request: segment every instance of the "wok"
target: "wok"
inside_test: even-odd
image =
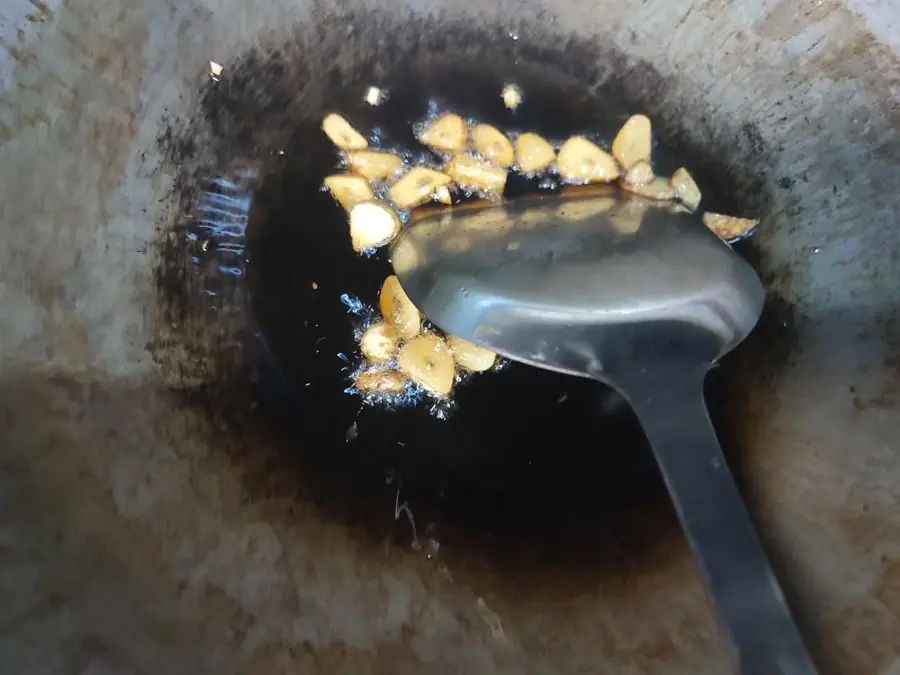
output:
[[[0,672],[353,672],[668,673],[727,672],[712,615],[649,453],[626,405],[582,382],[511,366],[462,386],[448,409],[402,408],[390,414],[347,395],[341,353],[351,358],[355,300],[371,303],[388,263],[351,256],[346,237],[328,230],[335,212],[317,184],[334,157],[316,126],[326,108],[352,112],[396,136],[431,97],[503,122],[496,86],[510,77],[527,91],[520,123],[558,137],[580,128],[611,129],[628,112],[647,112],[659,133],[661,161],[688,165],[699,179],[707,208],[761,217],[758,236],[739,247],[765,277],[769,304],[758,331],[711,376],[708,393],[716,428],[812,650],[825,673],[894,673],[900,666],[900,495],[896,195],[899,191],[896,12],[886,4],[696,3],[257,3],[251,8],[225,0],[165,5],[73,2],[4,7],[1,138],[5,158],[0,239],[0,578],[2,585]],[[362,107],[360,89],[382,82],[393,95],[383,110]]]

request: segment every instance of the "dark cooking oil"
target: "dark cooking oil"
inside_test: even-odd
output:
[[[251,221],[248,271],[254,312],[267,345],[290,384],[304,425],[304,442],[320,448],[345,446],[350,427],[356,454],[401,476],[442,478],[450,468],[471,484],[516,484],[567,472],[570,465],[584,469],[584,458],[596,454],[596,446],[624,434],[624,443],[640,448],[644,442],[630,413],[612,391],[592,383],[515,364],[472,377],[455,389],[451,406],[436,406],[428,396],[396,406],[368,405],[347,392],[361,360],[358,345],[359,327],[369,321],[383,279],[393,272],[384,247],[371,256],[360,256],[351,249],[346,214],[321,187],[326,175],[340,171],[339,154],[320,128],[321,118],[302,121],[290,143],[283,148],[284,168],[263,183]],[[417,141],[414,129],[423,120],[448,111],[510,131],[532,131],[559,141],[578,132],[607,144],[630,111],[612,109],[582,94],[577,84],[538,71],[521,73],[524,102],[514,111],[505,106],[500,96],[505,79],[476,66],[455,65],[429,68],[402,67],[391,78],[349,86],[332,108],[365,134],[375,138],[378,147],[396,152],[413,162],[438,166],[442,158]],[[552,181],[510,173],[505,197],[552,189]],[[386,90],[387,100],[377,108],[363,101],[369,84]]]
[[[280,459],[265,466],[279,484],[291,484],[297,497],[383,535],[384,516],[392,520],[404,500],[416,517],[419,535],[431,534],[441,541],[442,553],[475,541],[479,550],[509,556],[514,567],[528,567],[537,547],[597,559],[611,538],[619,549],[644,546],[663,530],[680,537],[659,474],[638,422],[620,396],[601,384],[512,363],[470,378],[456,389],[450,403],[437,411],[429,396],[396,406],[370,405],[347,391],[360,361],[357,332],[371,317],[382,281],[393,272],[384,249],[365,257],[352,251],[346,214],[322,188],[324,177],[339,170],[339,154],[319,127],[325,114],[337,111],[380,147],[400,153],[412,161],[437,164],[441,159],[416,141],[413,125],[440,112],[453,112],[509,132],[533,131],[555,142],[580,133],[607,146],[628,115],[645,112],[656,122],[652,82],[630,88],[613,77],[606,86],[587,85],[588,66],[577,66],[578,51],[570,44],[564,53],[553,46],[531,50],[519,40],[513,48],[475,30],[447,25],[441,33],[402,50],[388,42],[376,48],[380,55],[345,71],[305,74],[301,66],[254,56],[225,76],[205,101],[212,130],[235,156],[260,151],[262,171],[252,196],[243,265],[253,325],[248,341],[239,347],[253,377],[221,379],[227,398],[244,386],[251,403],[240,408],[245,428],[279,448]],[[666,176],[682,165],[692,171],[708,209],[752,215],[734,196],[756,191],[751,180],[739,184],[715,153],[705,154],[660,123],[653,154],[655,172]],[[710,406],[716,419],[729,400],[730,384],[747,362],[738,353],[714,377]],[[552,181],[509,174],[506,196],[556,189]],[[507,81],[523,90],[522,105],[510,111],[499,96]],[[386,91],[386,102],[375,108],[363,100],[370,85]],[[447,41],[458,41],[454,57],[448,57]],[[290,133],[269,135],[272,126],[287,128]],[[259,108],[261,98],[278,104]]]

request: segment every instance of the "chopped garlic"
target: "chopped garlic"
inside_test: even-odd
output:
[[[386,278],[381,289],[379,299],[379,306],[383,319],[393,326],[400,338],[408,340],[420,334],[422,318],[419,311],[406,294],[401,285],[397,276],[391,275]]]
[[[360,374],[355,381],[355,385],[361,392],[368,393],[398,393],[404,390],[407,382],[406,378],[400,373],[395,370],[377,370]]]
[[[371,85],[367,90],[364,99],[365,102],[374,107],[380,105],[383,98],[383,94],[382,90]]]
[[[456,336],[448,336],[448,345],[457,363],[464,369],[475,372],[483,372],[493,367],[497,356],[494,352],[474,344]]]
[[[449,184],[452,180],[449,175],[426,167],[416,166],[412,168],[392,185],[388,192],[390,198],[399,208],[409,209],[423,203],[430,198],[438,187]]]
[[[332,113],[325,117],[322,123],[322,129],[333,143],[340,148],[346,150],[361,150],[368,147],[368,141],[357,131],[342,116]]]
[[[399,172],[403,167],[403,161],[401,157],[390,152],[367,150],[360,150],[347,153],[347,164],[353,172],[371,181],[387,180]]]
[[[447,174],[460,185],[502,195],[507,178],[507,169],[500,167],[494,166],[471,155],[455,155],[446,167]]]
[[[515,154],[514,147],[505,134],[494,127],[486,124],[478,124],[471,131],[472,144],[477,152],[486,160],[498,166],[507,167],[513,164],[515,160]]]
[[[360,202],[375,200],[375,194],[366,180],[362,177],[344,174],[336,174],[325,178],[324,184],[337,202],[347,211]]]
[[[670,181],[678,199],[687,207],[692,211],[696,210],[701,200],[701,193],[696,183],[688,171],[683,167],[678,169],[674,172]]]
[[[613,155],[619,163],[626,171],[632,168],[637,163],[642,161],[649,162],[651,155],[652,138],[651,121],[644,115],[632,115],[624,124],[613,141],[612,147]]]
[[[507,83],[502,89],[501,96],[505,106],[509,109],[514,110],[518,108],[522,101],[522,93],[519,87],[514,84]]]
[[[399,338],[394,327],[382,321],[372,325],[364,332],[360,340],[360,349],[369,362],[376,363],[390,361],[394,358],[399,344]]]
[[[434,196],[435,200],[442,204],[447,205],[452,205],[452,195],[447,185],[440,185],[435,189]]]
[[[412,339],[401,347],[397,359],[398,367],[405,375],[431,393],[438,396],[447,396],[452,390],[455,377],[455,365],[453,357],[447,344],[441,337],[433,334],[425,334]]]
[[[725,241],[733,241],[742,238],[748,234],[758,226],[759,221],[754,219],[741,218],[710,212],[705,212],[702,217],[703,223],[718,236]]]
[[[369,201],[357,204],[351,209],[349,214],[351,242],[355,251],[360,252],[385,245],[391,241],[400,230],[400,221],[397,215],[391,208],[380,202]]]
[[[516,159],[520,172],[528,174],[540,171],[548,167],[557,158],[553,147],[547,140],[535,133],[528,132],[520,135],[516,142]]]
[[[557,157],[557,166],[561,177],[567,180],[582,182],[609,182],[616,179],[619,175],[619,169],[614,157],[586,138],[579,136],[573,136],[566,141],[560,150]]]
[[[651,182],[654,178],[654,173],[649,162],[645,161],[638,161],[632,168],[628,170],[624,178],[625,182],[634,186],[642,186]]]
[[[429,124],[422,132],[419,139],[422,143],[439,150],[454,152],[461,150],[465,145],[467,137],[467,126],[465,122],[459,115],[448,113],[439,117]]]

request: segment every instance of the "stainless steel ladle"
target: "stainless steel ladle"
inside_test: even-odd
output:
[[[753,268],[687,212],[610,190],[587,196],[553,196],[515,201],[502,205],[452,208],[415,218],[392,244],[391,258],[403,288],[425,316],[443,330],[526,364],[602,381],[618,390],[631,403],[648,437],[725,634],[737,672],[747,675],[814,675],[815,670],[723,456],[703,400],[703,381],[710,367],[745,338],[755,326],[764,304],[764,290]]]

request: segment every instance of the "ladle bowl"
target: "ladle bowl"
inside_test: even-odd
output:
[[[816,672],[729,471],[703,402],[703,379],[712,365],[750,334],[762,310],[765,292],[754,270],[685,209],[605,191],[599,195],[518,200],[502,205],[451,209],[416,218],[392,244],[391,259],[408,297],[441,329],[516,360],[543,368],[599,380],[614,387],[631,403],[649,439],[727,639],[736,672],[746,675],[811,675]]]

